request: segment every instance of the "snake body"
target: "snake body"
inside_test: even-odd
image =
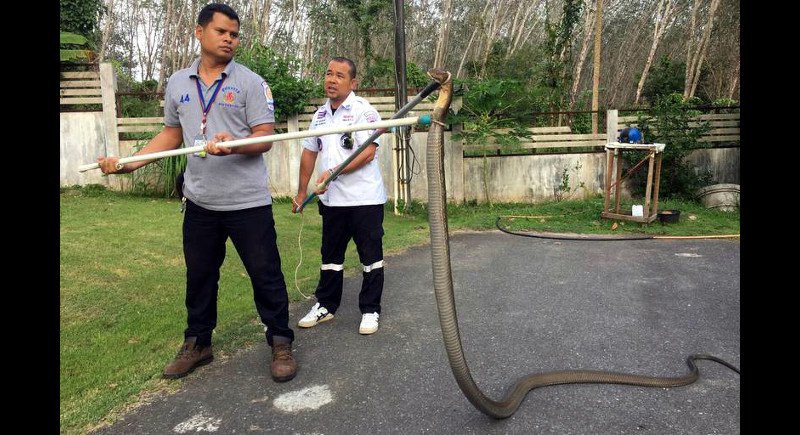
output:
[[[689,374],[676,377],[655,377],[613,372],[589,370],[556,371],[534,374],[523,377],[510,387],[506,397],[498,401],[488,398],[476,385],[469,370],[462,348],[456,312],[450,259],[445,182],[443,143],[444,119],[452,99],[451,73],[440,69],[432,69],[427,73],[442,86],[434,108],[427,140],[428,203],[434,288],[441,329],[450,366],[458,385],[469,401],[482,412],[494,418],[507,418],[515,412],[530,390],[546,386],[583,383],[622,384],[638,386],[667,388],[687,385],[696,381],[700,375],[695,361],[701,359],[715,361],[739,373],[739,369],[719,358],[703,354],[690,355],[687,359]]]

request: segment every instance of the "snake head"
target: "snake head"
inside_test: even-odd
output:
[[[449,82],[451,78],[451,72],[438,68],[434,68],[427,71],[427,75],[432,79],[439,83],[441,86]]]

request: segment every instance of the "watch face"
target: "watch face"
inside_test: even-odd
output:
[[[340,141],[340,145],[345,149],[351,150],[353,147],[353,142],[352,133],[346,133],[341,136]]]

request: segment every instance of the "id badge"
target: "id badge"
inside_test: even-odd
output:
[[[194,146],[196,147],[198,146],[203,147],[205,146],[207,142],[206,138],[204,134],[198,134],[198,135],[194,137]],[[205,150],[193,153],[194,156],[198,156],[199,157],[204,158],[208,155],[207,154]]]

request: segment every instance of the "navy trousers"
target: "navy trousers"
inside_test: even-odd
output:
[[[293,341],[294,334],[288,323],[288,297],[276,241],[277,239],[271,205],[232,211],[214,211],[203,208],[187,200],[183,225],[183,245],[187,274],[186,295],[187,327],[184,333],[185,337],[197,336],[197,344],[208,345],[217,321],[217,301],[219,285],[220,269],[226,254],[226,242],[229,236],[241,259],[252,283],[255,304],[261,320],[267,327],[266,337],[269,345],[273,345],[273,336],[280,337],[279,341]]]
[[[332,313],[336,312],[340,304],[343,290],[343,267],[347,246],[351,238],[355,242],[358,254],[363,267],[361,289],[359,295],[359,308],[362,313],[381,312],[381,299],[384,281],[384,274],[382,245],[384,209],[383,204],[373,205],[338,207],[326,206],[319,200],[319,212],[322,217],[322,242],[321,251],[322,263],[319,282],[314,294],[318,302]]]

